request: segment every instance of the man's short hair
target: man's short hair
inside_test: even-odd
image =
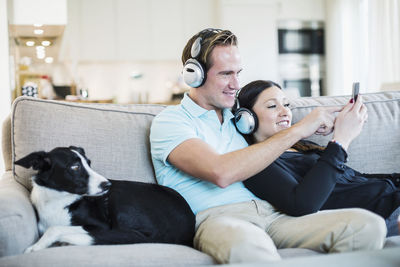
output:
[[[237,38],[231,31],[218,29],[210,28],[203,30],[195,35],[189,40],[184,48],[182,55],[182,62],[184,65],[186,61],[191,58],[191,49],[194,42],[198,37],[202,38],[201,43],[201,47],[200,54],[195,58],[205,66],[206,70],[204,71],[208,71],[212,66],[211,58],[211,54],[213,50],[216,46],[237,46]]]

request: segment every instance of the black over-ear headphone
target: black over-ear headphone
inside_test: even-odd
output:
[[[236,101],[236,110],[234,116],[234,123],[238,131],[242,134],[246,134],[246,135],[254,133],[257,130],[258,126],[258,119],[255,113],[249,109],[242,107],[240,107],[239,99],[237,96]]]
[[[204,30],[199,33],[197,39],[193,43],[191,49],[191,57],[185,62],[182,73],[183,75],[183,81],[189,86],[195,88],[202,86],[205,83],[206,79],[207,70],[204,63],[200,62],[202,61],[197,58],[200,54],[202,45],[203,38],[207,38],[211,34],[217,34],[223,30],[217,29],[209,28]]]

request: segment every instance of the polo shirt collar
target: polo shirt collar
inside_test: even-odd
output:
[[[203,108],[194,102],[189,96],[187,92],[186,92],[181,102],[181,105],[193,115],[193,116],[198,117],[210,111],[208,110]],[[223,113],[222,113],[224,118],[224,122],[229,120],[233,118],[234,116],[230,110],[226,108],[227,109],[223,109]]]
[[[197,104],[190,98],[187,92],[183,94],[185,95],[184,96],[181,102],[181,105],[195,117],[199,117],[204,114],[208,112],[208,111]]]

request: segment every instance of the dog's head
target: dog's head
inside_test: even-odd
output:
[[[34,177],[34,182],[40,185],[60,191],[66,191],[74,194],[94,196],[103,194],[107,192],[111,184],[107,179],[96,172],[90,167],[90,161],[85,155],[83,148],[71,146],[69,147],[59,147],[47,152],[42,151],[32,153],[16,161],[15,164],[28,168],[32,167],[34,170],[38,170],[38,174]]]

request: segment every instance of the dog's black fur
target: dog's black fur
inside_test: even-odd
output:
[[[76,245],[107,244],[158,243],[171,243],[192,246],[194,233],[195,217],[189,206],[180,194],[170,188],[154,184],[128,181],[108,180],[95,172],[90,167],[90,162],[82,148],[70,146],[72,147],[58,147],[49,152],[34,152],[15,162],[15,164],[28,168],[32,167],[39,172],[33,178],[32,201],[37,209],[39,218],[39,230],[45,235],[33,246],[26,251],[35,251],[49,246],[56,242],[65,242]],[[56,205],[64,207],[64,211],[54,210]]]

